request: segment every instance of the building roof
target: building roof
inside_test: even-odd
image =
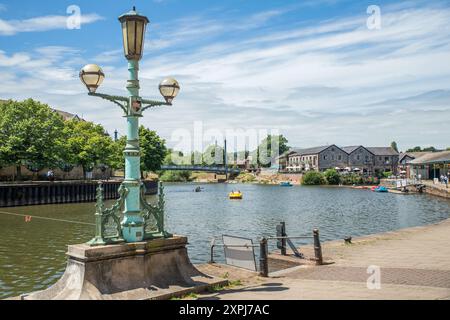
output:
[[[68,120],[74,119],[83,120],[78,115],[74,114],[64,111],[51,108],[54,111],[63,117],[63,119],[67,121]],[[9,100],[0,99],[0,103],[5,103]]]
[[[407,156],[413,159],[415,159],[422,156],[433,152],[429,151],[422,151],[420,152],[404,152],[400,153],[399,160],[400,161],[401,161]]]
[[[385,156],[399,155],[399,153],[390,147],[365,147],[361,145],[351,146],[339,147],[333,144],[331,145],[321,146],[301,149],[295,148],[291,149],[287,152],[279,156],[279,158],[290,154],[295,153],[299,155],[305,155],[318,154],[332,146],[342,150],[348,154],[349,154],[361,147],[363,147],[374,155]]]
[[[61,110],[53,109],[55,112],[62,116],[65,121],[75,119],[82,120],[79,116],[71,113],[67,112]]]
[[[398,155],[400,154],[391,147],[367,147],[365,148],[374,154],[374,155],[379,156],[391,156]]]
[[[333,145],[326,145],[328,146],[310,147],[312,148],[299,149],[294,152],[298,153],[300,155],[304,155],[317,154],[323,151]]]
[[[440,152],[434,152],[428,153],[417,158],[411,161],[410,160],[410,164],[423,164],[444,163],[450,163],[450,151],[442,151]]]
[[[341,149],[345,151],[345,152],[349,154],[351,153],[360,147],[363,147],[360,145],[356,146],[349,146],[341,147]]]
[[[277,157],[275,158],[278,159],[282,158],[288,155],[293,153],[297,153],[297,152],[302,149],[298,148],[290,148],[290,149],[286,151]]]

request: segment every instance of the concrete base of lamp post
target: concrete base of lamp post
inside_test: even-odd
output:
[[[174,236],[170,238],[164,238],[147,241],[90,247],[86,244],[68,245],[68,263],[64,274],[55,284],[47,289],[20,296],[25,300],[115,300],[168,299],[172,297],[181,296],[191,292],[199,292],[213,286],[227,284],[226,280],[206,275],[197,270],[189,259],[186,248],[187,238],[182,236]]]

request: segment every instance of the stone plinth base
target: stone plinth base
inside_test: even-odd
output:
[[[227,281],[219,278],[207,276],[196,269],[189,260],[186,247],[187,238],[179,235],[164,239],[157,239],[148,241],[91,247],[85,244],[72,245],[68,246],[68,263],[64,274],[54,285],[45,290],[22,296],[24,300],[48,300],[52,299],[83,300],[89,299],[100,300],[129,299],[167,299],[174,296],[180,296],[190,292],[199,292],[215,285],[225,285]]]

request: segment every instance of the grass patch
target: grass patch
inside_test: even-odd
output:
[[[174,297],[170,298],[170,300],[174,300],[191,299],[197,299],[198,297],[198,295],[196,293],[192,292],[190,293],[189,293],[180,297]]]
[[[239,280],[235,280],[229,281],[227,285],[215,285],[209,288],[209,291],[212,292],[216,292],[225,290],[230,289],[237,286],[241,286],[242,284],[241,280],[237,279]]]

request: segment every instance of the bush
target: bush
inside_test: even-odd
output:
[[[160,176],[160,180],[164,182],[183,182],[190,181],[191,173],[190,171],[173,171],[167,170],[169,171],[164,171]]]
[[[354,184],[357,185],[365,183],[361,175],[353,173],[349,173],[351,174],[344,175],[341,177],[341,181],[343,185],[352,185]]]
[[[255,176],[253,174],[249,173],[241,173],[236,177],[236,181],[237,180],[244,183],[248,182],[252,182],[256,180]]]
[[[386,178],[390,178],[388,177],[392,176],[392,172],[390,171],[386,171],[388,172],[383,172],[383,177]]]
[[[324,173],[325,178],[328,184],[333,185],[338,185],[340,182],[340,174],[334,169],[327,169]]]
[[[309,171],[305,174],[304,174],[302,182],[303,185],[321,185],[326,183],[326,180],[323,174],[319,172],[315,171]]]

